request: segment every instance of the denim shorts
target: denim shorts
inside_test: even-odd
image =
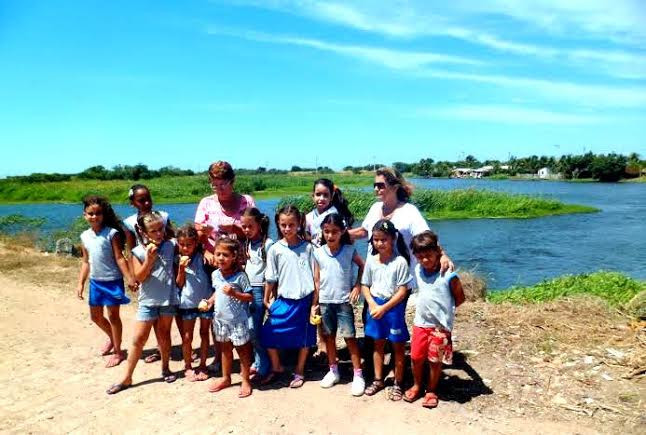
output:
[[[187,308],[189,309],[178,308],[178,315],[180,315],[183,320],[193,320],[198,318],[207,319],[213,319],[213,310],[205,311],[201,311],[196,308]]]
[[[323,334],[328,335],[337,335],[337,334],[343,338],[355,338],[356,334],[354,319],[353,307],[349,302],[337,304],[333,303],[321,303],[320,308],[322,319]]]
[[[139,305],[138,308],[136,317],[138,321],[152,321],[157,319],[161,316],[173,316],[177,314],[177,305],[163,306],[145,306]]]

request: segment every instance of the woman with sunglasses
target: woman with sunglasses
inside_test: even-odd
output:
[[[374,188],[378,201],[373,204],[369,210],[360,227],[348,231],[353,239],[359,239],[371,236],[372,229],[376,222],[382,219],[391,221],[402,236],[407,248],[414,236],[430,229],[427,222],[415,205],[409,202],[412,191],[412,187],[396,169],[383,167],[376,170]],[[454,266],[451,259],[443,252],[440,262],[442,271],[453,270]],[[411,264],[412,271],[415,264]]]
[[[224,161],[219,161],[211,164],[208,171],[209,181],[214,194],[203,198],[198,205],[194,221],[205,250],[205,257],[210,264],[214,265],[213,258],[213,252],[216,240],[221,236],[244,239],[244,234],[241,227],[241,216],[247,208],[255,207],[255,202],[250,195],[241,195],[234,191],[235,174],[230,164]]]

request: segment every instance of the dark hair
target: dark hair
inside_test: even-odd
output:
[[[427,230],[414,236],[410,243],[410,247],[413,253],[416,254],[421,252],[430,250],[440,252],[440,248],[437,235],[433,231]]]
[[[235,255],[235,259],[233,263],[233,270],[237,272],[241,270],[241,265],[240,261],[241,257],[241,246],[240,242],[236,239],[225,236],[218,238],[215,243],[215,248],[220,246],[224,246],[228,250]]]
[[[385,177],[386,183],[390,186],[397,186],[397,196],[398,200],[404,202],[408,202],[411,195],[413,191],[412,185],[408,183],[398,170],[391,168],[385,167],[381,167],[376,170],[376,175]]]
[[[140,184],[135,184],[130,187],[130,188],[128,192],[128,197],[131,202],[134,198],[136,191],[143,189],[147,191],[150,195],[150,191],[149,189],[146,185]]]
[[[374,252],[376,250],[373,244],[373,238],[375,232],[382,232],[387,234],[391,238],[395,241],[395,244],[397,252],[396,253],[402,256],[410,266],[410,255],[402,236],[391,221],[385,219],[381,219],[375,223],[372,229],[372,235],[370,239],[370,243]]]
[[[115,229],[123,240],[125,240],[125,232],[120,220],[114,211],[106,197],[95,195],[89,195],[84,197],[82,201],[84,210],[92,205],[98,205],[101,209],[103,213],[103,217],[102,226],[109,227]]]
[[[265,246],[268,236],[270,221],[268,216],[262,213],[257,207],[246,208],[240,217],[250,217],[254,219],[256,223],[260,226],[260,232],[262,237],[261,248],[261,255],[263,262],[266,261],[266,253]],[[245,242],[245,252],[248,256],[250,251],[251,241],[247,239]]]
[[[303,239],[305,238],[305,229],[304,231],[305,224],[304,219],[305,217],[295,205],[291,204],[286,204],[277,211],[275,215],[275,221],[277,229],[278,239],[284,238],[284,237],[280,229],[279,223],[279,219],[280,215],[291,215],[295,216],[298,222],[299,227],[297,232],[299,237]]]
[[[336,226],[345,232],[341,235],[340,243],[342,245],[349,245],[353,244],[349,234],[347,231],[347,227],[346,223],[344,219],[340,214],[336,213],[332,213],[325,216],[321,224],[321,230],[325,224],[331,224]],[[323,232],[321,232],[321,246],[327,243],[324,236]]]
[[[352,213],[349,209],[348,201],[344,196],[342,192],[330,179],[324,178],[320,178],[314,182],[313,190],[320,184],[327,188],[331,196],[330,204],[335,207],[337,211],[342,217],[345,220],[347,228],[351,228],[354,223],[355,219]]]
[[[235,179],[235,175],[234,171],[232,167],[228,162],[224,161],[218,161],[211,164],[208,169],[208,174],[210,178],[215,179],[221,179],[229,181],[233,181]]]
[[[142,241],[147,240],[146,233],[148,225],[154,222],[163,222],[163,217],[158,211],[152,211],[147,213],[142,214],[137,217],[137,230]],[[166,238],[168,238],[168,232],[166,232]]]

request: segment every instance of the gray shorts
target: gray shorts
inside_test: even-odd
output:
[[[247,343],[251,340],[252,334],[247,321],[238,323],[228,323],[214,318],[212,323],[215,340],[219,342],[230,342],[235,346],[241,346]]]
[[[338,335],[344,338],[355,338],[356,332],[354,322],[354,314],[352,305],[348,302],[339,304],[329,303],[321,303],[320,308],[322,320],[323,333],[326,335]]]

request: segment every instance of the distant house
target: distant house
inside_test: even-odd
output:
[[[456,178],[465,178],[469,177],[472,170],[471,168],[453,168],[451,175],[451,177]]]
[[[552,173],[550,169],[548,167],[544,167],[540,169],[539,170],[537,174],[540,179],[548,179],[552,177]]]
[[[453,168],[451,176],[454,178],[481,178],[484,176],[486,176],[494,170],[494,166],[489,165],[479,168],[475,169],[471,168]]]

